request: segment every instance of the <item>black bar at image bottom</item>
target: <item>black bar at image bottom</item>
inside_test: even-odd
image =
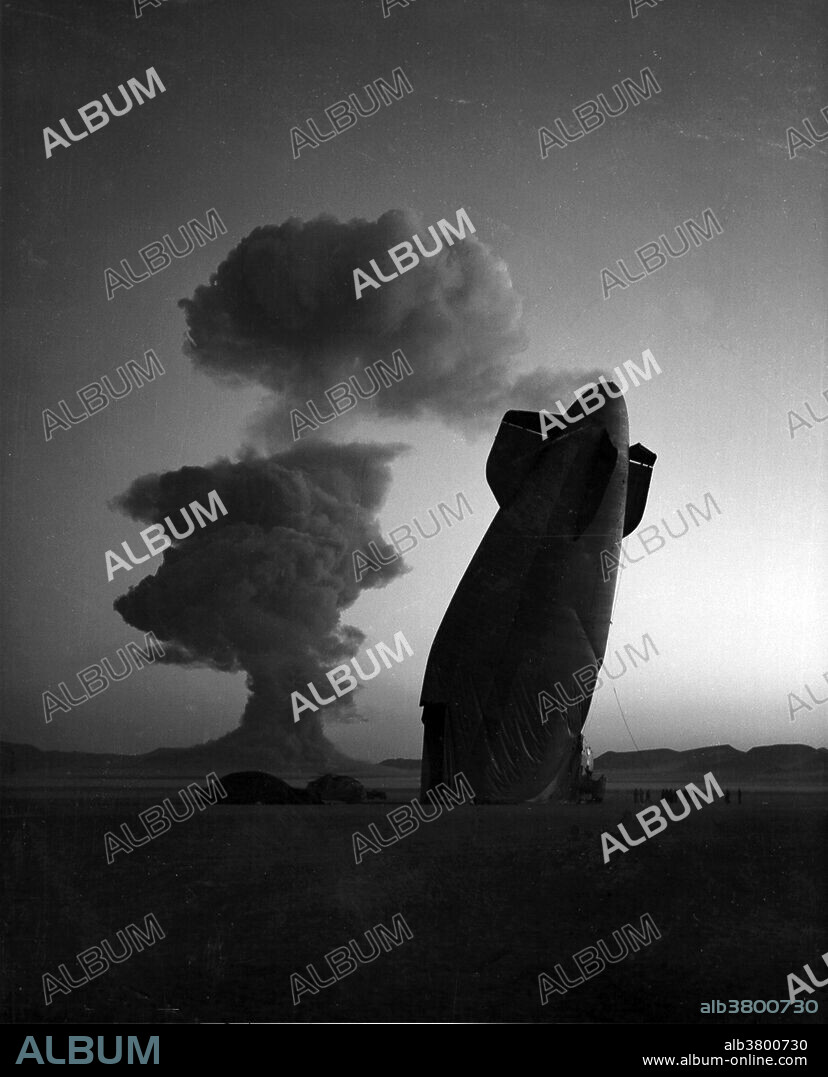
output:
[[[554,1038],[555,1048],[571,1050],[573,1057],[594,1063],[610,1062],[634,1073],[726,1067],[755,1069],[780,1066],[826,1072],[828,1035],[820,1014],[813,1024],[763,1025],[758,1023],[693,1025],[552,1024],[545,1035]],[[105,1025],[4,1025],[0,1031],[0,1062],[24,1066],[64,1064],[153,1065],[236,1064],[240,1054],[274,1049],[274,1029],[294,1025],[298,1028],[316,1023],[298,1021],[293,1023],[257,1024],[132,1025],[124,1027]],[[327,1022],[345,1029],[347,1024]]]

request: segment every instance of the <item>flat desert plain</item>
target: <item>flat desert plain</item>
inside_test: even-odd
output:
[[[798,997],[819,1002],[815,1015],[706,1015],[699,1008],[710,999],[786,1000],[788,972],[802,973],[805,962],[825,976],[826,798],[825,793],[747,791],[742,806],[718,800],[604,865],[599,835],[625,820],[638,835],[630,790],[610,790],[604,804],[458,807],[356,865],[351,835],[375,822],[384,836],[391,836],[385,813],[417,791],[398,781],[386,804],[307,806],[209,806],[142,847],[107,864],[103,835],[125,823],[141,834],[138,812],[193,780],[183,779],[128,789],[91,781],[82,787],[10,788],[3,802],[7,891],[4,903],[5,1022],[412,1021],[688,1023],[730,1021],[745,1025],[821,1025],[828,1007],[828,987]],[[79,978],[76,954],[108,938],[117,949],[116,931],[153,913],[166,937],[46,1006],[40,979],[63,963]],[[369,951],[364,932],[401,912],[414,937],[294,1006],[289,977],[311,963],[327,978],[325,954],[355,938]],[[648,912],[662,937],[541,1006],[537,977],[559,963],[574,980],[573,954],[604,939],[613,949],[612,933],[626,923],[638,926]]]

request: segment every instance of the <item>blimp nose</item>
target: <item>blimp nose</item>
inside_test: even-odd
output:
[[[486,468],[487,480],[501,507],[508,505],[518,492],[540,456],[546,453],[557,453],[568,437],[576,433],[580,442],[585,436],[599,445],[607,437],[618,452],[626,451],[628,435],[628,418],[622,392],[614,382],[603,380],[582,386],[571,405],[565,409],[560,405],[551,411],[510,411],[505,414],[490,452]]]

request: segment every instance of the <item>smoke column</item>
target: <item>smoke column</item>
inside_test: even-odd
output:
[[[240,727],[229,746],[240,742],[273,764],[310,763],[322,766],[336,755],[322,733],[319,715],[305,710],[299,723],[294,723],[289,694],[313,681],[324,696],[325,672],[357,653],[365,636],[355,628],[340,624],[340,616],[366,587],[381,586],[405,570],[399,560],[356,582],[351,553],[374,539],[386,553],[391,549],[382,541],[376,517],[390,482],[389,464],[402,446],[303,444],[264,459],[253,456],[139,478],[114,504],[138,521],[180,520],[179,509],[195,499],[206,506],[208,493],[215,488],[228,513],[165,550],[160,569],[116,600],[115,609],[135,628],[154,631],[165,643],[166,661],[247,672],[250,694]],[[352,695],[324,708],[326,715],[353,711]]]

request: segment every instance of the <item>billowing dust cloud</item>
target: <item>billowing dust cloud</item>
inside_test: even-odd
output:
[[[162,567],[116,600],[115,607],[128,623],[165,641],[166,661],[205,665],[225,671],[246,670],[250,694],[238,734],[251,746],[256,745],[278,763],[325,763],[331,754],[317,714],[308,711],[294,724],[289,694],[313,681],[321,687],[327,670],[356,654],[365,636],[355,628],[340,623],[340,616],[366,587],[381,586],[405,570],[399,560],[355,581],[352,552],[374,540],[386,552],[375,516],[390,483],[390,464],[403,446],[301,444],[266,459],[248,456],[235,463],[223,459],[205,467],[190,467],[137,479],[115,504],[136,520],[149,523],[170,515],[178,521],[180,508],[195,500],[206,506],[208,493],[215,488],[227,512],[164,552]],[[346,695],[335,707],[346,714],[353,698]]]

